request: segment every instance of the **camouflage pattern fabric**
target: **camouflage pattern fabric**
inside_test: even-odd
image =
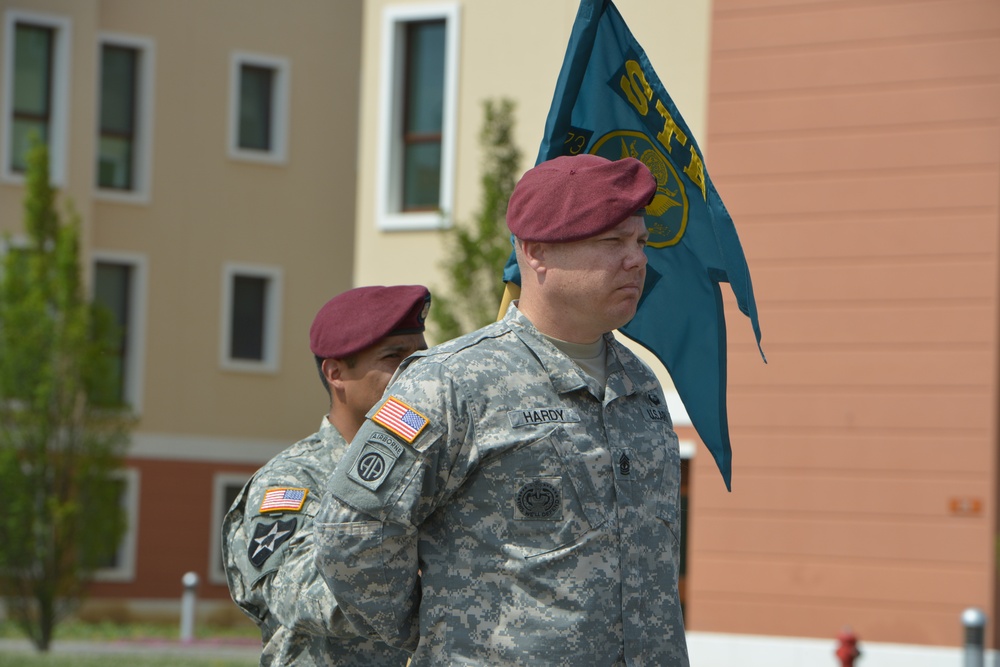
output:
[[[358,636],[339,610],[331,593],[315,568],[313,551],[315,518],[330,473],[348,445],[325,417],[320,431],[288,448],[266,464],[248,481],[225,517],[222,538],[224,563],[230,591],[235,602],[261,629],[263,647],[260,666],[401,666],[407,664],[408,654],[374,639]],[[290,497],[298,498],[306,491],[299,511],[260,511],[267,493],[269,506],[295,505],[299,502],[281,500],[281,489],[291,489]]]
[[[369,628],[391,644],[415,649],[412,665],[629,665],[685,667],[689,664],[678,591],[680,461],[677,440],[658,381],[648,367],[607,334],[608,378],[604,388],[547,341],[513,305],[501,322],[408,358],[330,478],[328,493],[317,519],[317,565],[353,624]]]

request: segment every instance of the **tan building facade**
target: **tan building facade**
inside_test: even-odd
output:
[[[200,575],[199,596],[225,603],[228,597],[217,548],[221,513],[252,471],[281,449],[315,431],[329,405],[308,348],[308,328],[316,311],[331,296],[352,286],[361,2],[296,2],[293,13],[280,3],[231,1],[133,2],[129,0],[1,0],[2,164],[0,171],[0,229],[22,238],[23,178],[15,165],[26,127],[44,127],[50,142],[54,180],[79,213],[84,225],[84,261],[89,284],[114,304],[126,327],[124,394],[139,415],[127,464],[127,497],[132,528],[115,566],[104,573],[93,597],[154,606],[180,599],[182,575],[190,570]]]
[[[1000,9],[994,0],[930,1],[918,3],[785,0],[618,0],[618,7],[701,144],[709,170],[738,227],[751,268],[769,364],[761,363],[748,322],[727,297],[730,425],[734,450],[733,493],[728,492],[675,396],[671,405],[689,470],[685,598],[693,665],[833,665],[834,636],[846,625],[857,631],[871,665],[956,665],[963,608],[979,607],[989,615],[988,644],[997,646],[997,324],[1000,209]],[[51,30],[53,173],[84,219],[91,285],[128,275],[130,347],[124,389],[141,414],[128,464],[134,527],[118,566],[93,594],[132,605],[176,599],[186,570],[203,575],[202,595],[224,603],[215,542],[225,500],[260,463],[316,427],[326,406],[305,342],[310,318],[327,297],[352,285],[418,283],[442,287],[443,230],[471,219],[478,205],[482,103],[488,99],[515,99],[523,170],[533,163],[578,0],[452,0],[262,1],[2,0],[0,230],[19,230],[21,185],[10,160],[15,110],[11,62],[17,24]],[[136,54],[130,186],[122,188],[121,129],[101,116],[103,58]],[[241,339],[236,302],[250,302],[251,340]]]

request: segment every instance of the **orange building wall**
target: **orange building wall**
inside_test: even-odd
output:
[[[90,589],[89,597],[99,599],[148,598],[179,599],[183,591],[182,576],[191,570],[199,576],[198,597],[208,599],[230,599],[227,586],[211,583],[209,577],[210,539],[221,539],[212,534],[212,509],[213,475],[220,472],[246,474],[247,478],[259,467],[242,464],[167,460],[163,459],[129,459],[126,465],[139,470],[141,494],[138,525],[135,581],[130,583],[94,583]]]
[[[831,638],[847,624],[865,641],[961,645],[961,610],[976,605],[988,613],[996,646],[997,364],[998,243],[1000,190],[1000,4],[993,0],[715,0],[706,160],[711,174],[736,222],[750,264],[769,364],[762,364],[747,321],[729,301],[729,413],[734,452],[733,492],[728,495],[709,457],[696,457],[692,475],[688,623],[691,630]]]

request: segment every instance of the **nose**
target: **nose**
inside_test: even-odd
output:
[[[624,266],[625,269],[629,270],[646,267],[647,262],[647,258],[644,247],[637,243],[632,246],[632,250],[626,255]]]

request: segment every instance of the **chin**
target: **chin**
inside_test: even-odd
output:
[[[620,299],[589,309],[600,322],[602,317],[606,331],[611,331],[619,328],[627,324],[634,317],[637,310],[638,296]]]
[[[635,316],[637,309],[638,299],[635,299],[621,305],[612,315],[621,318],[623,325],[631,320]]]

